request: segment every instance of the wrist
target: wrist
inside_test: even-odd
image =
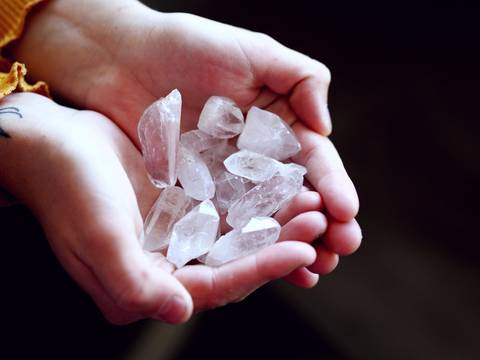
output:
[[[8,192],[23,202],[38,187],[42,172],[46,171],[45,165],[55,167],[53,160],[58,154],[58,150],[62,144],[61,128],[58,123],[57,118],[66,115],[68,110],[57,105],[46,97],[31,93],[15,93],[4,98],[0,103],[0,127],[9,136],[0,138],[0,159],[2,166],[0,173],[0,187]]]

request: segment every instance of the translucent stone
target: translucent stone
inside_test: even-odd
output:
[[[247,150],[242,150],[229,156],[224,162],[226,169],[231,173],[248,179],[256,183],[265,181],[273,176],[283,164],[269,157]]]
[[[219,216],[211,200],[206,200],[195,207],[175,224],[171,233],[170,242],[167,253],[167,259],[178,268],[182,267],[191,260],[196,258],[208,252],[214,243],[218,232],[219,222]]]
[[[275,219],[268,217],[253,217],[242,229],[235,229],[220,237],[211,249],[205,260],[205,264],[211,266],[219,266],[230,261],[252,254],[266,247],[271,245],[277,241],[279,237],[281,228],[279,224]]]
[[[199,154],[191,149],[180,144],[178,151],[177,172],[179,180],[186,194],[194,199],[202,201],[204,200],[213,198],[215,191],[215,186],[209,170],[207,166]]]
[[[237,148],[231,145],[224,139],[224,142],[205,151],[200,154],[205,163],[214,177],[223,171],[225,171],[224,160],[229,156],[234,153],[238,151]]]
[[[180,92],[175,89],[167,96],[156,101],[145,110],[139,121],[138,128],[138,133],[141,145],[146,168],[150,178],[154,185],[160,188],[176,185],[176,156],[180,130],[180,122],[182,101]]]
[[[307,173],[307,169],[303,166],[292,162],[293,163],[288,163],[284,164],[278,169],[280,174],[284,176],[289,177],[292,181],[296,181],[299,185],[300,187],[303,185],[304,177]]]
[[[218,210],[221,215],[226,214],[231,205],[240,198],[255,185],[246,179],[223,170],[218,173],[214,178],[216,190],[214,202]]]
[[[196,129],[181,134],[180,139],[181,143],[185,146],[189,147],[193,150],[199,153],[222,143],[224,140],[214,137],[200,130]]]
[[[231,138],[239,134],[242,130],[244,126],[244,117],[242,112],[231,99],[225,97],[213,96],[208,99],[203,108],[199,118],[198,127],[201,130],[215,137],[224,139]]]
[[[243,131],[239,137],[237,143],[238,149],[244,149],[259,153],[277,160],[282,161],[296,154],[301,150],[301,146],[293,131],[290,126],[286,123],[277,115],[268,111],[260,109],[256,107],[252,107],[248,112],[245,126]]]
[[[184,190],[178,187],[172,186],[164,189],[152,207],[146,218],[143,231],[141,237],[141,242],[145,250],[152,251],[160,251],[164,249],[168,246],[170,233],[175,223],[184,216],[187,210],[192,202],[190,198],[185,195]]]
[[[264,182],[257,185],[249,191],[229,208],[226,222],[234,228],[239,228],[245,225],[252,217],[261,216],[270,216],[276,212],[301,191],[303,183],[303,178],[305,168],[296,164],[284,164],[280,171],[271,178]]]

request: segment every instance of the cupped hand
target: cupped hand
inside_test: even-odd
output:
[[[145,253],[138,242],[143,219],[159,193],[149,182],[140,153],[125,135],[106,117],[91,111],[79,111],[60,106],[42,96],[31,94],[14,94],[1,101],[0,108],[15,107],[22,116],[8,112],[0,114],[0,126],[10,137],[0,137],[0,157],[2,161],[0,184],[31,208],[42,225],[53,250],[61,264],[78,284],[90,294],[107,319],[114,323],[126,323],[145,318],[152,318],[174,323],[186,321],[193,312],[240,300],[266,282],[286,276],[300,268],[314,264],[316,252],[309,244],[325,230],[324,219],[308,231],[309,218],[317,219],[323,216],[317,210],[299,207],[282,215],[282,240],[301,240],[280,242],[258,253],[213,269],[204,265],[193,265],[177,270],[159,253]]]
[[[355,251],[361,240],[360,228],[354,218],[358,210],[357,194],[332,143],[325,137],[332,129],[326,100],[331,73],[323,64],[307,56],[287,48],[266,35],[223,24],[188,14],[165,14],[154,11],[133,0],[106,2],[98,0],[84,0],[77,2],[59,0],[47,3],[30,20],[24,36],[13,49],[14,55],[28,63],[30,72],[39,79],[47,80],[57,93],[83,108],[93,109],[107,115],[139,146],[136,129],[140,114],[152,102],[177,87],[183,96],[182,129],[195,129],[200,111],[206,99],[213,94],[231,97],[245,110],[254,105],[277,113],[292,125],[302,144],[302,152],[293,160],[307,167],[309,184],[319,194],[303,195],[296,202],[306,207],[317,201],[316,211],[321,210],[327,217],[329,227],[320,240],[314,242],[317,252],[317,261],[310,267],[311,271],[322,274],[332,271],[341,255],[347,255]],[[304,280],[308,270],[302,269],[288,278],[294,282]],[[62,52],[57,52],[58,44],[62,44]]]
[[[328,230],[321,240],[315,243],[318,259],[309,269],[315,273],[326,274],[334,269],[338,261],[338,255],[349,255],[359,247],[362,235],[359,226],[355,219],[358,209],[358,198],[354,187],[333,144],[325,136],[331,132],[330,117],[327,106],[327,96],[331,73],[323,64],[302,54],[285,47],[268,36],[187,14],[169,14],[152,13],[137,29],[136,35],[127,37],[115,53],[113,62],[116,69],[113,73],[113,81],[99,82],[97,87],[92,88],[86,97],[87,105],[110,115],[125,131],[131,138],[136,139],[136,125],[143,108],[159,97],[164,96],[174,88],[178,88],[183,95],[182,130],[196,129],[199,114],[206,99],[212,95],[221,95],[233,98],[245,111],[253,105],[275,112],[292,125],[302,145],[302,152],[293,159],[308,168],[308,180],[318,195],[309,194],[316,199],[320,197],[320,208],[328,217]],[[302,269],[287,278],[296,284],[313,283],[313,275]],[[311,202],[304,194],[297,202],[301,202],[301,207],[308,207]],[[130,83],[128,87],[120,85]]]
[[[302,152],[295,157],[295,161],[307,167],[309,181],[313,190],[319,193],[324,212],[328,217],[328,230],[321,240],[316,242],[318,261],[309,269],[322,274],[330,272],[338,261],[338,255],[349,255],[359,247],[362,236],[359,225],[354,219],[358,211],[358,198],[354,187],[333,144],[326,136],[331,132],[330,117],[327,106],[327,96],[331,73],[323,64],[305,55],[289,49],[268,36],[187,14],[168,14],[153,13],[138,29],[135,36],[126,37],[116,53],[113,62],[117,68],[118,79],[111,82],[99,82],[100,86],[92,88],[87,98],[88,105],[110,115],[132,138],[136,140],[136,125],[140,114],[149,103],[166,94],[174,88],[179,88],[183,97],[182,122],[183,131],[196,128],[199,114],[206,99],[212,95],[221,95],[233,98],[245,111],[253,105],[275,112],[292,125],[302,145]],[[127,82],[134,87],[134,91],[118,85]],[[112,103],[116,106],[102,106]],[[308,201],[301,206],[308,206]]]

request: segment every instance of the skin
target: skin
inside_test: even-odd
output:
[[[14,94],[0,102],[0,109],[10,106],[16,107],[23,118],[20,122],[16,113],[0,114],[0,126],[11,135],[0,140],[0,156],[3,160],[0,186],[7,189],[30,208],[41,223],[53,250],[66,271],[90,294],[107,319],[116,324],[122,324],[149,317],[175,323],[185,321],[193,312],[216,307],[242,299],[264,283],[286,276],[296,270],[315,263],[315,249],[309,244],[326,231],[326,220],[313,203],[298,206],[298,200],[282,210],[282,217],[277,218],[282,225],[280,242],[258,253],[216,268],[200,265],[189,265],[177,271],[160,253],[143,253],[139,240],[144,217],[159,194],[147,177],[140,152],[117,126],[103,115],[90,111],[79,111],[61,106],[46,98],[35,94]],[[184,299],[185,305],[176,307],[168,304],[173,297]]]
[[[335,148],[327,136],[332,131],[327,105],[327,94],[331,74],[323,64],[304,55],[287,48],[265,35],[219,23],[188,14],[167,14],[156,12],[132,0],[107,1],[93,0],[74,1],[54,0],[39,6],[29,19],[27,27],[21,39],[8,49],[11,56],[26,63],[33,78],[46,80],[58,95],[80,108],[91,109],[106,116],[124,133],[124,139],[130,139],[133,148],[138,148],[137,125],[141,113],[152,102],[177,87],[183,95],[182,131],[195,128],[201,107],[210,95],[220,95],[232,98],[245,110],[255,105],[277,113],[291,124],[302,145],[302,150],[293,160],[307,167],[310,187],[276,216],[283,225],[282,240],[298,240],[282,242],[258,254],[215,270],[202,266],[186,267],[170,275],[172,271],[162,259],[150,259],[168,275],[149,276],[151,269],[141,260],[134,262],[122,254],[130,254],[141,224],[141,214],[145,215],[155,196],[146,201],[143,197],[150,186],[143,173],[143,181],[128,175],[132,189],[130,199],[121,204],[113,202],[105,213],[119,211],[116,206],[129,208],[120,218],[132,223],[129,232],[120,231],[118,221],[109,216],[97,218],[88,229],[95,235],[87,234],[89,249],[104,250],[119,256],[118,263],[111,266],[121,269],[117,274],[102,269],[104,258],[85,252],[81,258],[89,272],[62,261],[69,272],[91,295],[108,319],[116,323],[130,322],[142,317],[152,317],[174,322],[184,321],[195,311],[237,301],[267,281],[281,277],[299,286],[312,287],[318,280],[318,275],[332,271],[338,263],[339,256],[353,253],[360,246],[361,230],[354,218],[358,211],[358,197]],[[180,296],[186,304],[176,319],[154,316],[155,312],[168,313],[166,302],[174,295]],[[105,199],[102,194],[65,203],[59,214],[68,213],[74,201],[81,200],[86,221],[91,212],[91,202]],[[83,233],[71,220],[64,219],[71,238],[81,238]],[[100,182],[91,185],[94,194],[102,193],[107,184]],[[157,282],[157,286],[139,286],[146,279]],[[45,232],[54,234],[50,227],[60,226],[49,222]],[[76,184],[69,189],[85,188],[85,184]],[[51,240],[53,249],[61,248],[56,241]],[[102,117],[96,113],[89,112],[87,117]],[[117,284],[129,290],[122,291],[116,288]],[[136,197],[138,206],[131,205]]]

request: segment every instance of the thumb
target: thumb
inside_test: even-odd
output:
[[[283,95],[289,95],[289,105],[302,121],[313,130],[324,136],[328,136],[332,130],[331,118],[328,108],[328,90],[331,78],[330,71],[325,65],[314,59],[284,46],[267,36],[260,36],[254,44],[251,58],[255,59],[255,63],[259,80],[276,93]]]
[[[94,299],[99,304],[97,297],[105,297],[111,300],[110,303],[121,312],[132,314],[136,314],[138,318],[152,318],[171,323],[181,323],[187,321],[192,314],[193,306],[191,296],[180,282],[162,266],[154,263],[142,250],[134,231],[127,232],[113,227],[106,228],[98,226],[93,230],[82,234],[74,251],[76,260],[80,261],[89,271],[94,276],[87,278],[78,273],[71,274]],[[98,287],[103,290],[99,295]]]

